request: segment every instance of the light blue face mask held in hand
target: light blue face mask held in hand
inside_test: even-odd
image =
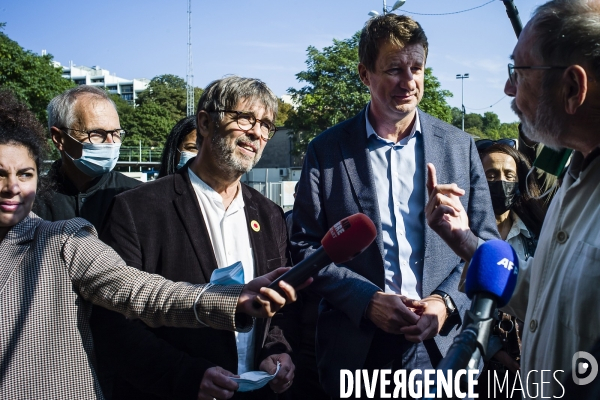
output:
[[[228,285],[245,284],[244,270],[242,263],[238,261],[230,266],[229,267],[221,268],[214,270],[211,276],[210,283],[213,284],[224,285]]]
[[[81,143],[83,148],[81,158],[75,159],[67,153],[65,153],[73,162],[77,168],[85,174],[91,177],[98,177],[111,171],[115,166],[118,161],[121,143]]]

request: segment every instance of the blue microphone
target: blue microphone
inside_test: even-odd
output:
[[[502,307],[508,303],[514,291],[516,285],[519,267],[518,262],[518,258],[513,248],[507,243],[501,240],[490,240],[479,247],[474,254],[471,260],[467,273],[465,285],[465,291],[468,297],[475,302],[479,294],[485,293],[489,297],[493,297],[496,301],[496,307]]]
[[[437,369],[444,372],[451,371],[455,372],[462,369],[478,369],[481,354],[485,354],[491,330],[494,322],[493,313],[496,308],[506,305],[512,296],[516,285],[519,267],[518,258],[513,248],[506,242],[499,240],[490,240],[481,245],[474,254],[470,262],[466,276],[465,289],[467,295],[472,301],[470,310],[466,312],[461,333],[456,337],[446,356],[439,364]]]

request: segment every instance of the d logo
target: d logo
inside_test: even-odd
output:
[[[586,385],[590,383],[595,379],[598,374],[598,365],[597,361],[591,354],[584,351],[580,351],[575,353],[572,359],[572,375],[574,383],[578,385]],[[581,378],[579,377],[589,372],[588,377]]]

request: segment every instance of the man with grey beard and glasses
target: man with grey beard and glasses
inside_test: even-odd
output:
[[[276,130],[274,123],[277,111],[277,98],[261,80],[230,76],[210,83],[199,100],[197,115],[197,137],[199,154],[173,175],[167,176],[116,197],[108,216],[101,238],[132,266],[178,281],[182,280],[197,283],[208,283],[215,271],[226,274],[230,282],[245,283],[257,276],[290,263],[287,256],[287,229],[281,208],[255,190],[240,182],[241,177],[258,162],[265,146]],[[94,333],[101,331],[101,351],[108,360],[107,374],[115,377],[102,388],[114,399],[266,399],[290,388],[294,374],[294,366],[289,355],[290,347],[282,333],[283,317],[257,321],[249,333],[234,333],[208,328],[197,330],[163,328],[155,329],[107,312]],[[273,374],[278,363],[282,366],[270,385],[256,392],[237,393],[238,385],[228,377],[250,371],[261,370]],[[223,269],[236,265],[230,270]]]
[[[600,0],[552,0],[540,6],[524,29],[512,54],[513,64],[509,64],[509,76],[505,88],[506,94],[514,98],[513,109],[521,119],[523,132],[529,139],[556,149],[567,148],[574,150],[572,161],[548,210],[539,239],[535,257],[521,261],[516,290],[511,300],[504,310],[525,322],[522,345],[521,376],[528,390],[526,397],[540,397],[575,398],[574,386],[589,384],[599,372],[597,364],[587,352],[600,337],[600,314],[595,308],[600,302],[600,181],[600,90],[598,82],[600,78]],[[450,197],[438,196],[427,217],[430,223],[463,219],[461,230],[469,230],[461,205]],[[444,237],[455,252],[465,255],[465,249],[453,237]],[[586,374],[580,366],[591,366]],[[576,398],[597,398],[588,395]]]

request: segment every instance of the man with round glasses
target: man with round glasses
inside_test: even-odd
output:
[[[209,283],[214,271],[223,273],[224,269],[241,261],[242,269],[227,278],[242,284],[273,269],[289,264],[287,253],[287,229],[281,208],[258,192],[240,182],[242,175],[251,170],[261,157],[264,147],[276,131],[274,124],[277,111],[277,99],[264,82],[253,79],[230,76],[210,83],[199,100],[196,117],[198,155],[173,174],[143,185],[116,197],[100,238],[118,252],[128,264],[173,280]],[[112,387],[112,399],[244,399],[267,399],[292,387],[294,366],[288,353],[290,348],[283,334],[285,320],[279,315],[270,320],[258,320],[250,333],[237,334],[209,328],[197,330],[163,328],[153,329],[114,313],[101,321],[102,341],[111,343],[107,351],[116,375]],[[282,365],[277,376],[261,392],[235,393],[237,385],[229,376],[259,369],[274,374],[278,362]]]
[[[48,174],[49,184],[52,189],[46,196],[38,196],[33,211],[42,218],[52,221],[81,217],[89,221],[100,231],[104,217],[115,195],[140,184],[140,182],[113,170],[118,160],[120,147],[126,133],[121,127],[115,104],[108,96],[105,90],[93,86],[81,85],[66,91],[52,99],[48,106],[48,125],[53,143],[62,157],[53,164]]]

